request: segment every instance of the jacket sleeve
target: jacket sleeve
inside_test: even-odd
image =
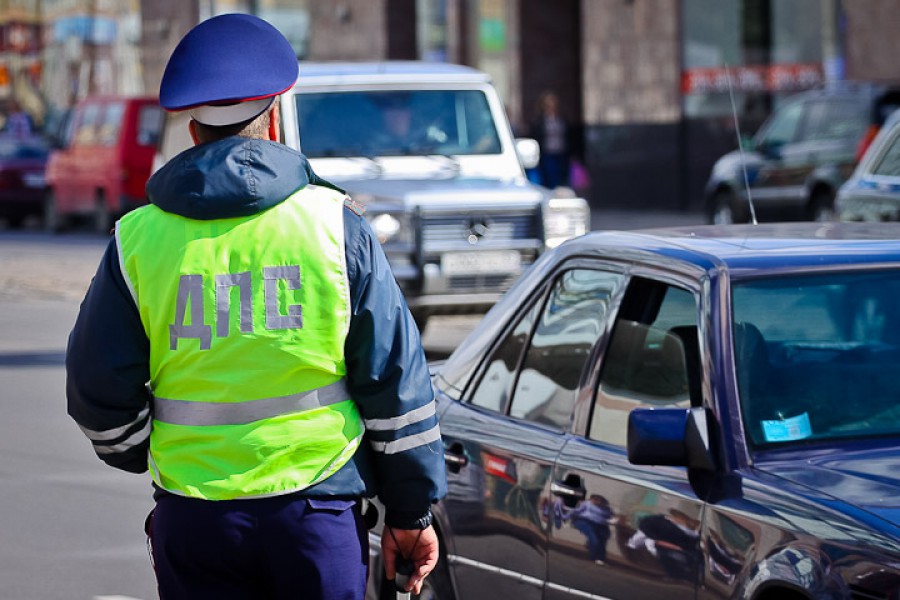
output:
[[[344,210],[348,252],[347,258],[352,310],[345,351],[349,389],[365,421],[367,442],[371,447],[377,482],[377,494],[386,509],[385,522],[390,526],[411,529],[423,526],[430,520],[430,506],[446,493],[445,467],[432,385],[418,330],[392,273],[384,252],[364,218],[351,209]]]
[[[140,473],[146,471],[151,422],[148,384],[149,378],[149,344],[138,313],[119,267],[116,245],[113,239],[107,248],[82,304],[73,329],[69,337],[66,358],[66,391],[69,413],[92,443],[97,456],[111,466],[130,472]]]

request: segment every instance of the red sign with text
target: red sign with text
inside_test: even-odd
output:
[[[824,81],[824,71],[821,64],[813,63],[809,64],[779,64],[763,66],[751,66],[696,68],[682,71],[682,93],[689,94],[727,92],[731,89],[742,92],[777,91],[787,91],[805,89],[816,86]]]

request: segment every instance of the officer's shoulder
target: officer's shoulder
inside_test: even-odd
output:
[[[344,206],[350,210],[350,211],[359,216],[363,216],[366,210],[364,206],[358,202],[352,199],[349,195],[344,195]]]

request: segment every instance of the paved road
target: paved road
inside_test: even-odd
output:
[[[17,232],[0,229],[0,458],[0,512],[4,517],[0,546],[0,597],[15,600],[148,600],[155,597],[155,587],[140,528],[151,502],[148,478],[116,472],[97,461],[87,441],[66,414],[63,364],[66,338],[107,240],[87,234],[48,236],[35,229]],[[446,356],[464,338],[480,317],[434,319],[422,336],[430,358]],[[698,222],[692,215],[656,213],[595,212],[595,228],[626,229]]]

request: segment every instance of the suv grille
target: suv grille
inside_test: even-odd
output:
[[[469,246],[468,237],[475,234],[479,240],[492,243],[513,242],[540,239],[539,222],[539,213],[520,214],[477,213],[446,215],[422,215],[422,239],[426,253],[432,246],[460,243]]]
[[[446,252],[495,251],[514,250],[520,253],[523,268],[533,263],[537,256],[542,237],[541,214],[537,209],[530,212],[521,211],[497,212],[458,212],[454,214],[421,213],[421,231],[424,263],[440,264],[442,254]],[[484,273],[449,276],[446,281],[448,293],[490,293],[506,291],[520,273]],[[474,245],[469,238],[475,239]]]

